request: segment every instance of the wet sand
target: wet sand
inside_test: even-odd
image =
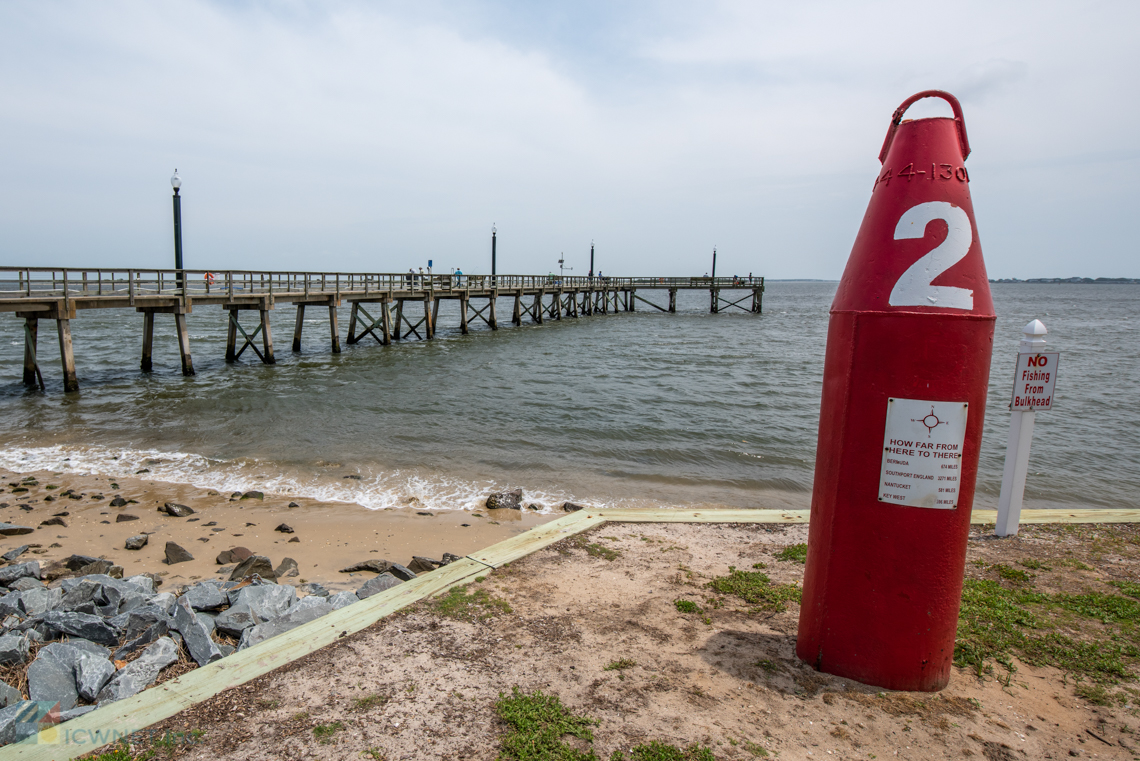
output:
[[[446,552],[463,556],[557,517],[560,513],[540,515],[530,510],[424,510],[412,502],[406,508],[371,510],[352,504],[323,502],[266,493],[263,499],[242,499],[192,486],[145,480],[145,473],[135,478],[0,470],[0,521],[34,528],[31,534],[0,537],[0,553],[25,544],[36,545],[20,560],[38,560],[42,565],[76,554],[102,557],[124,567],[124,574],[157,573],[168,582],[182,583],[219,576],[218,553],[239,546],[270,558],[275,567],[286,557],[296,560],[300,573],[288,583],[319,582],[334,590],[358,588],[373,573],[343,574],[340,569],[358,561],[381,558],[407,565],[415,555],[439,559]],[[173,541],[191,553],[195,559],[169,566],[165,561],[165,544]],[[192,516],[177,519],[158,510],[168,501],[185,505],[196,511]],[[136,552],[123,548],[128,537],[148,533],[148,544]],[[14,493],[14,486],[30,476],[38,481],[25,492]],[[60,513],[66,526],[39,524]],[[291,535],[274,530],[283,522],[295,531]],[[112,508],[113,498],[122,497],[129,504]],[[138,520],[118,521],[120,515],[136,516]]]

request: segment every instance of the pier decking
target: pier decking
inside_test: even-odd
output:
[[[460,330],[467,335],[472,323],[481,319],[492,331],[500,328],[496,305],[500,298],[514,299],[510,323],[520,326],[525,319],[538,324],[552,320],[634,311],[638,301],[661,311],[675,313],[678,290],[708,290],[711,313],[734,309],[761,314],[765,278],[707,277],[572,277],[520,275],[446,275],[423,273],[337,273],[319,272],[95,269],[0,267],[0,312],[10,312],[25,320],[24,385],[44,387],[37,351],[40,319],[56,320],[65,393],[79,390],[70,323],[81,309],[132,309],[143,314],[141,371],[152,370],[154,314],[173,314],[184,375],[194,375],[186,317],[195,307],[219,306],[229,313],[226,361],[236,361],[249,347],[265,364],[275,364],[270,315],[278,302],[297,305],[292,351],[300,351],[305,308],[311,306],[328,308],[332,353],[341,352],[337,309],[343,304],[351,304],[347,340],[351,346],[370,336],[382,345],[412,337],[430,341],[436,334],[440,302],[450,299],[458,301]],[[242,311],[258,311],[257,325],[248,333],[239,320]],[[638,294],[639,290],[667,294],[667,304],[659,304]]]

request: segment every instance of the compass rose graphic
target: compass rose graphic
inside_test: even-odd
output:
[[[919,422],[928,428],[928,436],[938,425],[949,425],[948,421],[940,420],[934,412],[933,406],[931,406],[931,412],[927,415],[920,419],[912,419],[912,422]]]

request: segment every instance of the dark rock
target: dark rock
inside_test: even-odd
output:
[[[30,527],[16,525],[0,522],[0,535],[19,535],[33,533],[34,529]]]
[[[47,526],[56,525],[67,528],[67,524],[62,517],[52,517],[40,523],[40,526]]]
[[[240,499],[243,500],[250,499],[254,499],[263,500],[264,496],[263,492],[259,491],[248,491],[241,495]]]
[[[451,563],[462,559],[462,556],[456,555],[451,553],[445,552],[442,557],[441,564],[443,565],[447,565]]]
[[[390,573],[383,573],[369,580],[356,591],[356,596],[362,600],[403,583],[400,579]]]
[[[67,517],[71,514],[67,511],[65,511],[58,513],[52,515],[55,517]]]
[[[270,559],[264,556],[257,555],[253,555],[243,561],[236,566],[230,577],[231,581],[238,581],[255,574],[265,581],[275,581],[277,577],[275,573]]]
[[[55,610],[43,614],[43,623],[56,632],[85,639],[108,646],[115,646],[118,642],[118,631],[97,616],[78,612],[71,612]]]
[[[9,685],[6,682],[0,681],[0,706],[7,707],[23,700],[22,693]]]
[[[116,516],[115,522],[127,522],[132,521],[139,520],[139,517],[135,515],[123,513],[121,513]]]
[[[290,502],[288,505],[289,508],[296,508],[300,506],[298,503],[294,502]]]
[[[195,611],[218,610],[229,604],[226,595],[214,583],[202,582],[189,588],[184,596]]]
[[[217,645],[210,636],[210,631],[198,618],[191,607],[189,600],[184,596],[175,604],[172,627],[180,633],[190,655],[201,667],[222,657]]]
[[[35,736],[41,728],[39,722],[46,718],[50,710],[48,705],[29,700],[16,702],[8,707],[0,710],[0,746],[22,741]]]
[[[313,601],[304,605],[298,603],[285,614],[265,623],[253,626],[244,632],[238,647],[239,651],[314,620],[333,611],[333,606],[318,598],[304,598]]]
[[[297,589],[311,596],[317,596],[327,598],[330,594],[329,590],[319,583],[315,582],[312,582],[303,584]]]
[[[25,637],[19,634],[7,634],[0,637],[0,664],[21,663],[26,662],[29,650],[29,642]]]
[[[149,646],[141,656],[120,670],[100,692],[97,697],[98,702],[119,700],[136,694],[152,684],[161,670],[177,661],[178,657],[178,648],[170,637],[162,637]]]
[[[441,561],[419,556],[413,556],[412,561],[407,565],[408,569],[417,574],[431,572],[442,565]]]
[[[286,524],[281,522],[275,529],[275,531],[283,533],[290,534],[294,533],[294,529]]]
[[[196,513],[193,509],[187,506],[172,502],[168,502],[158,509],[159,512],[163,512],[173,517],[187,517]]]
[[[151,625],[135,638],[130,640],[113,653],[112,660],[121,660],[143,647],[166,635],[170,629],[167,620],[160,620]]]
[[[120,507],[125,506],[129,503],[121,496],[115,496],[109,504],[113,507]]]
[[[116,670],[114,665],[108,658],[89,655],[78,660],[75,669],[75,682],[79,696],[88,701],[94,701],[99,692],[114,675]]]
[[[67,711],[61,711],[59,717],[61,723],[66,722],[84,715],[93,711],[98,707],[95,705],[81,705]]]
[[[540,511],[543,509],[541,504],[532,503],[527,505],[528,510],[536,511]]]
[[[61,710],[68,710],[75,707],[79,698],[76,681],[76,670],[80,659],[84,657],[84,651],[61,643],[54,643],[42,649],[27,669],[28,691],[30,700],[59,702]]]
[[[9,589],[13,591],[26,591],[43,587],[43,582],[30,576],[26,576],[16,580],[8,585]]]
[[[8,562],[13,562],[21,555],[29,549],[31,545],[24,545],[10,550],[1,555],[2,559]]]
[[[301,541],[299,537],[293,537],[287,542],[290,543],[300,543],[300,540]]]
[[[19,605],[26,616],[36,616],[59,607],[63,594],[62,590],[58,588],[49,589],[41,586],[36,588],[24,590],[19,593]]]
[[[40,578],[41,575],[39,561],[32,561],[24,563],[16,564],[0,568],[0,584],[7,585],[20,578],[29,577]]]
[[[402,581],[407,581],[415,578],[417,574],[408,568],[397,563],[381,559],[372,559],[357,563],[341,570],[342,573],[349,573],[363,571],[370,571],[378,573],[391,573],[393,576]]]
[[[165,546],[165,553],[166,563],[169,565],[193,560],[193,556],[186,550],[176,543],[168,541]]]
[[[279,579],[285,577],[294,577],[299,576],[299,568],[297,563],[293,558],[285,557],[276,569],[274,569],[274,576]]]
[[[486,507],[490,509],[521,509],[521,503],[523,492],[521,488],[513,490],[495,493],[490,495],[486,501]]]
[[[249,627],[274,619],[288,611],[296,601],[296,591],[293,587],[268,584],[261,586],[250,586],[242,588],[235,595],[231,592],[231,607],[219,614],[215,621],[218,631],[229,636],[240,637],[242,632]]]
[[[93,575],[99,575],[108,574],[115,566],[111,561],[100,559],[92,563],[79,569],[76,573],[80,576]]]
[[[562,506],[562,510],[565,512],[574,512],[579,511],[585,509],[584,506],[579,505],[569,502],[565,502]]]
[[[244,547],[236,547],[223,551],[217,556],[216,561],[217,565],[227,565],[231,563],[239,563],[247,559],[253,555],[252,551]]]
[[[80,555],[72,555],[66,558],[51,563],[42,570],[41,578],[49,581],[64,577],[76,575],[92,565],[100,562],[99,558]]]
[[[356,594],[350,591],[342,591],[330,596],[328,601],[334,610],[338,610],[346,606],[359,601],[359,599]]]
[[[125,549],[130,550],[140,550],[148,544],[149,539],[148,535],[144,533],[128,538],[125,543]]]
[[[356,474],[352,474],[343,476],[344,479],[349,480],[361,480],[363,476]]]

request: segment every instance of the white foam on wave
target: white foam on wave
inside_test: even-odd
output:
[[[337,467],[334,472],[318,472],[320,465],[310,474],[289,473],[275,463],[257,459],[220,460],[190,453],[67,445],[42,447],[0,449],[0,467],[19,472],[40,471],[89,474],[118,478],[137,478],[227,492],[257,490],[266,494],[360,505],[369,509],[466,510],[482,508],[489,494],[515,486],[396,470],[374,474],[360,474],[360,478],[346,478],[344,468]],[[526,488],[526,502],[542,505],[542,513],[551,513],[564,502],[571,500],[593,509],[602,505],[588,500],[575,499],[570,494],[537,491]]]

